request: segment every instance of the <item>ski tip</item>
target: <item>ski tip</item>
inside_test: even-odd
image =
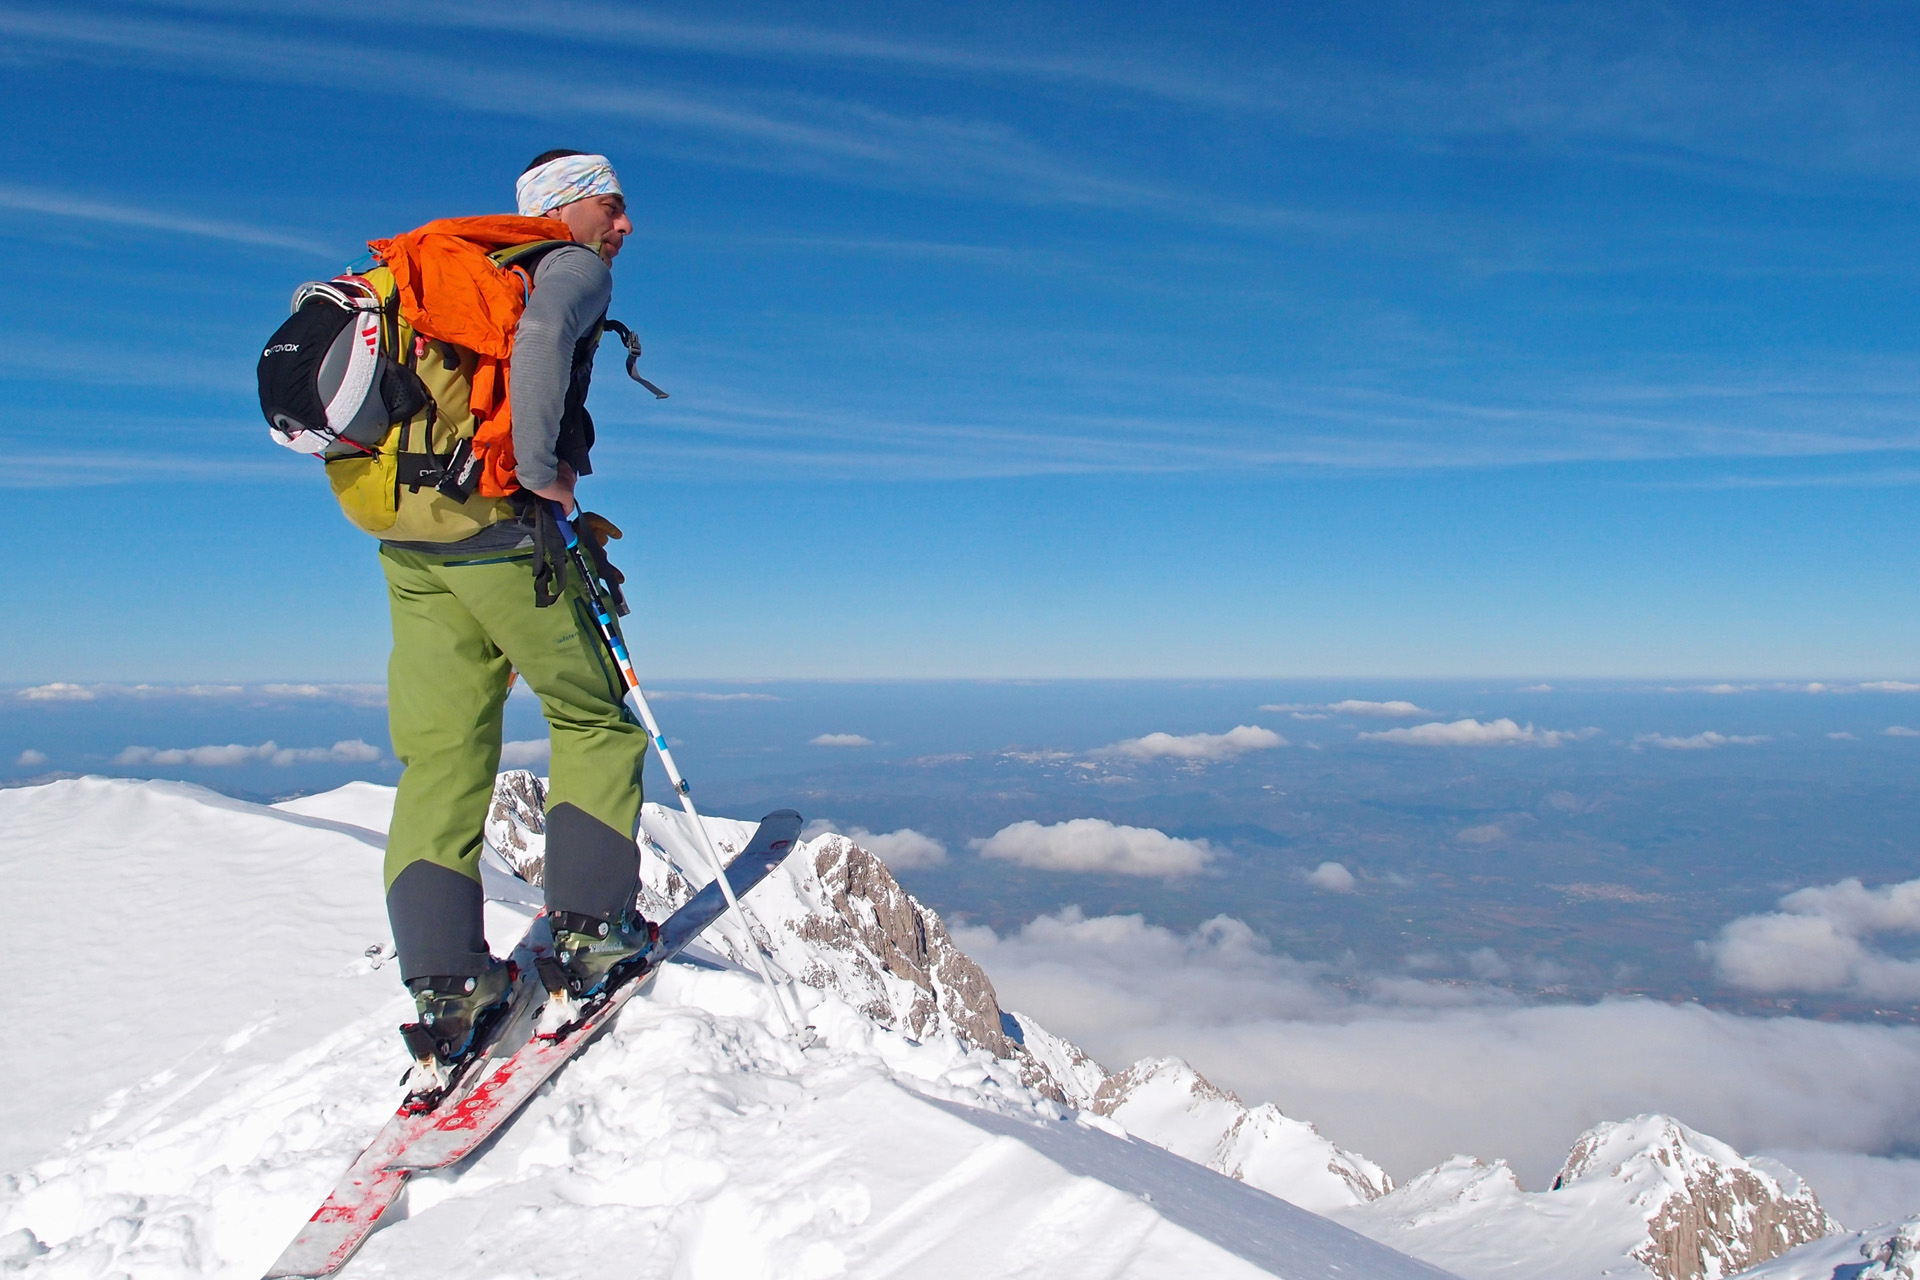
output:
[[[779,820],[799,824],[803,822],[802,815],[795,809],[781,809],[766,814],[761,820],[762,824]]]

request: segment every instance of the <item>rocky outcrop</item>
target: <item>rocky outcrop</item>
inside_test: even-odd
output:
[[[1050,1032],[1027,1016],[1014,1011],[1006,1011],[1001,1014],[1003,1031],[1023,1049],[1026,1055],[1058,1085],[1068,1102],[1077,1108],[1088,1109],[1099,1088],[1108,1078],[1109,1072],[1071,1041]]]
[[[1773,1161],[1747,1159],[1726,1144],[1696,1132],[1667,1116],[1651,1115],[1596,1127],[1579,1138],[1552,1189],[1557,1193],[1594,1180],[1609,1180],[1632,1192],[1635,1205],[1646,1209],[1647,1237],[1631,1254],[1660,1280],[1715,1280],[1741,1272],[1839,1229],[1812,1191],[1791,1171]]]
[[[1790,1170],[1772,1161],[1748,1157],[1665,1116],[1650,1115],[1598,1126],[1580,1137],[1549,1191],[1525,1192],[1506,1164],[1456,1157],[1372,1203],[1334,1215],[1355,1228],[1471,1280],[1584,1280],[1636,1276],[1658,1280],[1723,1280],[1837,1229],[1809,1188]]]
[[[920,1037],[936,1026],[949,1028],[964,1041],[1004,1059],[1016,1058],[1019,1046],[1005,1035],[996,994],[983,969],[955,945],[939,916],[906,893],[879,859],[846,837],[828,834],[811,843],[813,869],[833,914],[808,916],[796,928],[806,941],[876,967],[913,985],[920,993],[901,1020],[903,1030]],[[827,966],[815,965],[800,979],[818,987],[827,979]],[[872,1006],[869,1014],[884,1017],[887,1012]]]
[[[484,841],[526,882],[535,886],[543,886],[545,789],[540,778],[528,770],[511,770],[498,774],[493,798],[484,826]]]
[[[1392,1180],[1379,1166],[1326,1140],[1312,1124],[1287,1116],[1270,1103],[1248,1108],[1237,1096],[1214,1085],[1182,1059],[1147,1059],[1107,1078],[1092,1097],[1090,1110],[1118,1121],[1130,1134],[1318,1213],[1365,1204],[1393,1190]]]
[[[808,985],[837,992],[878,1024],[919,1039],[944,1032],[1016,1066],[1024,1083],[1069,1106],[1085,1103],[1107,1072],[1074,1045],[1002,1010],[989,977],[954,941],[938,914],[906,893],[880,859],[844,835],[827,834],[806,843],[787,861],[787,877],[777,877],[756,891],[750,907],[757,921],[756,939],[788,975]],[[708,853],[683,813],[645,804],[638,839],[641,867],[640,907],[650,918],[661,919],[686,901],[707,877]],[[544,863],[544,787],[530,771],[500,773],[485,829],[486,841],[523,880],[540,886]],[[738,852],[743,839],[738,824],[717,820],[709,826],[723,861]],[[708,936],[722,950],[732,948],[724,929]]]

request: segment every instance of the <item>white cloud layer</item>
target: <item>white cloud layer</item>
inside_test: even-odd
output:
[[[809,745],[832,747],[865,747],[873,745],[871,740],[863,735],[847,733],[822,733],[809,740]]]
[[[1920,737],[1920,731],[1906,726],[1894,725],[1886,728],[1883,732],[1884,736],[1897,737]]]
[[[134,684],[56,682],[10,689],[12,697],[32,702],[83,702],[103,698],[129,698],[148,699],[186,698],[331,700],[358,706],[378,706],[386,703],[386,687],[382,684],[358,683],[272,683],[257,685],[229,684]]]
[[[1871,1000],[1920,1001],[1920,961],[1895,958],[1873,946],[1876,935],[1920,933],[1920,878],[1869,889],[1855,877],[1834,884],[1804,888],[1781,898],[1778,911],[1741,917],[1724,926],[1714,940],[1702,945],[1722,981],[1752,991],[1842,993]]]
[[[1287,712],[1299,719],[1323,719],[1327,713],[1385,718],[1406,718],[1434,714],[1409,701],[1401,700],[1375,701],[1356,699],[1348,699],[1326,704],[1264,704],[1259,709],[1264,712]]]
[[[551,738],[543,738],[534,740],[520,740],[504,742],[501,749],[499,764],[501,768],[525,768],[549,760],[551,755]]]
[[[1510,718],[1502,718],[1483,723],[1472,717],[1448,723],[1438,722],[1388,730],[1359,733],[1358,739],[1422,746],[1465,746],[1528,745],[1555,747],[1564,742],[1596,736],[1600,731],[1592,728],[1570,731],[1538,730],[1530,723],[1523,727]]]
[[[48,757],[41,751],[30,748],[22,751],[16,760],[16,765],[28,767],[37,767],[47,763]]]
[[[1090,754],[1095,756],[1146,760],[1163,758],[1207,762],[1229,759],[1251,751],[1277,748],[1287,744],[1280,734],[1258,726],[1241,725],[1221,734],[1196,733],[1178,736],[1160,732],[1111,744]]]
[[[1326,709],[1334,713],[1385,718],[1407,718],[1432,714],[1412,702],[1403,700],[1373,701],[1349,699],[1329,704]]]
[[[1102,819],[1080,818],[1045,826],[1030,820],[1011,824],[988,838],[969,842],[983,856],[1044,870],[1170,878],[1198,873],[1215,855],[1208,841],[1174,838],[1156,829],[1117,825]]]
[[[1400,1179],[1458,1152],[1511,1159],[1528,1186],[1543,1189],[1578,1133],[1600,1121],[1663,1110],[1744,1150],[1772,1147],[1883,1154],[1920,1141],[1920,1029],[1729,1015],[1696,1006],[1637,1001],[1531,1007],[1495,988],[1382,977],[1364,979],[1274,953],[1243,922],[1219,916],[1188,935],[1149,925],[1137,916],[1087,918],[1070,908],[1003,937],[976,926],[956,930],[957,939],[990,973],[1002,1002],[1078,1042],[1109,1068],[1157,1054],[1181,1054],[1218,1083],[1316,1123],[1329,1138],[1381,1161]],[[1480,956],[1481,969],[1514,967],[1506,957]]]
[[[1706,750],[1728,745],[1757,745],[1771,740],[1765,735],[1724,735],[1715,731],[1705,731],[1700,733],[1684,737],[1651,733],[1638,734],[1634,739],[1635,746],[1651,746],[1672,750]]]
[[[1353,892],[1356,886],[1355,877],[1342,863],[1326,860],[1306,876],[1307,882],[1315,888],[1330,892],[1343,893]]]
[[[662,691],[647,691],[646,696],[650,702],[689,701],[712,702],[779,702],[781,698],[770,694],[751,692],[729,692],[666,690]]]
[[[95,692],[86,686],[65,682],[55,682],[47,684],[23,688],[16,691],[16,696],[28,701],[86,701],[95,698]]]
[[[331,762],[338,763],[369,763],[381,759],[381,751],[360,739],[338,741],[331,748],[283,748],[271,741],[256,745],[231,744],[162,749],[143,746],[129,746],[115,756],[113,763],[120,766],[203,767],[228,767],[260,762],[283,766],[299,763]]]
[[[947,848],[940,840],[910,828],[901,828],[890,832],[876,833],[859,826],[844,828],[830,819],[817,819],[807,824],[802,837],[810,839],[825,832],[842,835],[876,856],[892,870],[906,870],[940,865],[947,860]]]

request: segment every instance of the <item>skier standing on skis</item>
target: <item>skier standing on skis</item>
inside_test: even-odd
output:
[[[601,542],[619,532],[599,517],[580,515],[574,493],[593,434],[584,406],[593,359],[612,292],[611,264],[632,230],[619,180],[604,156],[552,150],[534,159],[516,184],[520,216],[564,222],[573,242],[546,248],[522,275],[530,287],[510,348],[511,450],[506,456],[523,494],[480,531],[455,542],[382,540],[380,555],[389,590],[394,641],[389,670],[390,732],[403,766],[385,860],[386,900],[403,978],[443,1062],[467,1052],[476,1020],[510,994],[507,969],[489,954],[483,926],[479,856],[501,748],[503,712],[512,671],[539,697],[552,733],[544,879],[557,954],[583,990],[591,990],[613,966],[649,946],[650,926],[634,911],[639,864],[635,841],[647,734],[625,709],[622,684],[597,634],[575,573],[552,604],[537,605],[539,501],[550,501]],[[447,346],[448,370],[460,356]]]

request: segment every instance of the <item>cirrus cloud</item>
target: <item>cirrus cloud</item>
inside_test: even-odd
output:
[[[1464,746],[1531,745],[1555,748],[1563,742],[1596,736],[1600,731],[1594,727],[1571,731],[1539,730],[1531,723],[1523,726],[1505,717],[1484,723],[1472,717],[1451,722],[1432,722],[1420,725],[1358,734],[1358,739],[1421,746]]]
[[[1276,748],[1286,745],[1286,740],[1279,734],[1259,726],[1241,725],[1221,734],[1196,733],[1181,736],[1158,732],[1114,743],[1090,753],[1094,756],[1146,760],[1164,758],[1202,762],[1218,761],[1235,757],[1251,751]]]
[[[1174,878],[1199,872],[1216,854],[1208,841],[1176,838],[1156,829],[1118,825],[1102,819],[1080,818],[1044,826],[1032,819],[1008,825],[992,836],[968,842],[982,857],[1003,860],[1042,870],[1131,875],[1145,877]]]

